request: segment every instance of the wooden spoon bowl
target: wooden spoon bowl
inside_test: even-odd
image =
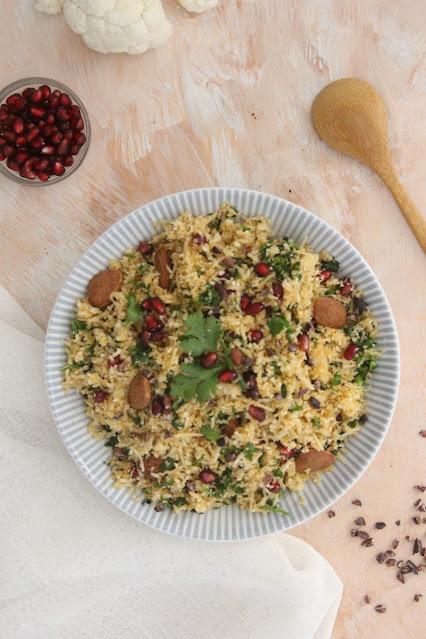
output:
[[[426,253],[426,222],[404,189],[394,171],[388,142],[387,123],[387,111],[383,100],[369,83],[353,78],[347,78],[333,82],[325,87],[316,97],[312,106],[312,122],[319,136],[333,149],[354,157],[368,166],[380,176],[390,190],[422,248]]]

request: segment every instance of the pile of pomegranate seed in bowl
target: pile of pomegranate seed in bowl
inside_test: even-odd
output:
[[[78,168],[86,155],[90,140],[90,124],[86,109],[77,95],[61,83],[45,78],[27,78],[15,82],[4,88],[0,94],[0,172],[17,182],[35,186],[41,186],[57,182],[68,176]]]

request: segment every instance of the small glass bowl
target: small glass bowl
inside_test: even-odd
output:
[[[90,123],[87,111],[84,105],[78,96],[68,87],[62,83],[52,79],[43,77],[31,77],[15,81],[2,89],[0,93],[0,104],[5,103],[7,97],[12,94],[17,92],[21,93],[27,87],[37,87],[41,85],[47,85],[51,88],[52,92],[57,89],[69,95],[73,104],[76,104],[80,109],[84,125],[82,132],[86,137],[86,142],[81,148],[78,154],[74,156],[74,161],[73,165],[69,167],[65,167],[65,172],[60,176],[52,175],[47,181],[43,182],[38,179],[32,180],[21,177],[19,173],[11,170],[7,167],[6,160],[0,162],[0,173],[14,181],[25,186],[42,187],[57,183],[65,179],[75,172],[80,166],[86,156],[91,140],[91,132]]]

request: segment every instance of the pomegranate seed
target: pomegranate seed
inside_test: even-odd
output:
[[[124,361],[121,357],[120,355],[115,356],[115,357],[108,360],[108,368],[112,368],[120,366],[123,362]]]
[[[248,336],[251,342],[257,343],[261,341],[263,337],[263,333],[262,331],[257,329],[253,329],[248,332]]]
[[[53,95],[49,98],[48,105],[49,109],[54,110],[56,110],[59,104],[59,97],[55,96],[52,94]]]
[[[17,93],[15,93],[9,96],[8,96],[6,100],[6,104],[10,107],[17,110],[21,109],[24,105],[24,103],[23,99],[21,95]]]
[[[164,304],[160,298],[158,297],[154,297],[150,300],[153,310],[155,311],[160,315],[165,315],[166,313],[166,308]]]
[[[230,356],[234,364],[237,366],[241,365],[244,359],[244,356],[242,352],[238,349],[235,348],[230,351]]]
[[[22,91],[22,96],[27,99],[31,97],[32,93],[34,92],[34,88],[30,87],[27,88]]]
[[[286,447],[282,445],[278,445],[280,457],[282,461],[286,461],[291,458],[295,456],[297,453],[297,451]]]
[[[71,105],[71,100],[69,96],[65,93],[62,93],[59,99],[61,105],[66,107]]]
[[[72,105],[69,110],[70,116],[73,119],[77,119],[81,117],[81,115],[80,108],[76,105]]]
[[[324,270],[319,273],[319,278],[321,282],[322,283],[327,281],[332,276],[332,272],[327,270]]]
[[[153,415],[158,415],[162,413],[164,409],[164,405],[161,397],[157,396],[152,400],[151,407],[151,411]]]
[[[24,130],[24,123],[21,117],[15,117],[13,121],[13,128],[16,134],[21,134]]]
[[[53,114],[51,113],[50,112],[46,118],[46,123],[49,125],[51,125],[55,123],[55,118]]]
[[[10,158],[8,158],[7,161],[7,166],[10,170],[15,171],[19,171],[19,167],[18,163],[14,160]]]
[[[4,134],[5,139],[10,142],[15,142],[16,138],[16,134],[12,131],[5,131]]]
[[[2,136],[0,136],[0,146],[2,146],[6,144],[6,138],[5,138]]]
[[[0,109],[0,122],[3,122],[7,120],[9,116],[8,110],[3,105]]]
[[[57,89],[52,92],[52,96],[59,98],[60,98],[60,97],[62,93],[60,90]]]
[[[34,126],[27,134],[27,138],[28,142],[30,142],[39,135],[40,131],[38,127]]]
[[[14,153],[14,149],[13,147],[9,145],[5,145],[3,148],[3,153],[7,159],[9,157]]]
[[[40,152],[45,155],[54,155],[55,153],[55,149],[53,146],[49,145],[46,145],[42,147]],[[33,142],[33,147],[34,145],[34,140]]]
[[[257,275],[261,277],[266,277],[271,271],[270,267],[265,263],[262,262],[255,265],[254,269]]]
[[[42,93],[42,97],[45,101],[46,100],[50,97],[51,93],[51,90],[49,86],[47,85],[41,85],[39,88],[39,89]]]
[[[73,124],[72,129],[75,130],[82,130],[84,127],[84,123],[82,118],[78,118],[77,120],[73,121]]]
[[[62,162],[60,161],[55,161],[52,166],[52,173],[57,176],[60,176],[64,174],[65,170],[65,168]]]
[[[24,122],[25,129],[28,131],[29,131],[35,128],[36,125],[31,121],[27,121],[29,122]]]
[[[226,370],[219,374],[219,381],[223,383],[230,383],[234,381],[237,377],[237,373],[234,371],[230,370]]]
[[[144,326],[147,330],[152,331],[158,330],[159,329],[163,327],[163,323],[154,315],[152,314],[148,314],[145,319]]]
[[[216,474],[212,471],[208,469],[204,470],[199,473],[199,478],[202,482],[206,484],[210,484],[214,482],[217,478]]]
[[[152,254],[153,250],[153,246],[149,243],[144,241],[141,241],[138,246],[138,251],[144,256]]]
[[[192,241],[196,244],[201,245],[206,243],[207,241],[207,239],[205,235],[198,233],[194,233],[192,236]]]
[[[64,137],[67,141],[71,141],[72,140],[73,132],[70,130],[63,132]]]
[[[277,281],[272,283],[272,290],[273,294],[277,299],[282,300],[284,295],[284,291],[283,287],[280,282]]]
[[[216,352],[211,351],[203,355],[201,359],[201,363],[204,368],[211,368],[216,364],[218,360],[218,356]]]
[[[357,345],[353,343],[350,343],[343,353],[343,357],[347,360],[352,360],[358,351],[359,349]]]
[[[43,91],[40,89],[35,89],[30,97],[30,99],[32,103],[37,104],[42,101],[43,97]]]
[[[61,121],[61,122],[65,122],[69,120],[69,114],[68,109],[62,106],[59,106],[56,113],[57,119]]]
[[[73,135],[72,141],[76,144],[80,146],[82,146],[85,144],[86,140],[86,136],[82,133],[76,131]]]
[[[100,389],[96,389],[98,390],[93,391],[93,398],[96,404],[97,403],[101,403],[105,401],[109,396],[109,392]]]
[[[35,149],[37,149],[43,146],[43,140],[38,134],[31,142],[31,146]]]
[[[246,314],[253,316],[257,315],[264,310],[264,306],[263,303],[259,302],[254,302],[256,303],[251,303],[246,310]]]
[[[132,479],[136,479],[139,475],[139,471],[136,465],[134,465],[131,470],[130,473],[130,475]]]
[[[66,139],[62,139],[57,147],[56,151],[58,155],[65,155],[68,153],[69,149],[69,143]],[[62,134],[58,132],[56,135],[61,135],[62,137]],[[53,143],[53,138],[52,141]]]
[[[81,148],[77,145],[72,145],[70,149],[72,155],[75,155],[79,153],[80,149]]]
[[[139,338],[141,342],[144,346],[148,346],[150,339],[151,335],[149,331],[145,330],[144,330],[140,333]]]
[[[151,301],[152,298],[148,298],[142,302],[142,308],[147,311],[152,310],[152,306]]]
[[[45,159],[40,159],[42,160],[38,160],[35,166],[35,169],[38,171],[45,171],[49,165],[49,160]]]
[[[260,407],[254,405],[250,405],[248,411],[251,417],[257,421],[262,422],[264,421],[266,417],[266,413],[264,409]]]
[[[43,118],[46,114],[46,110],[44,108],[40,107],[31,107],[30,110],[31,115],[36,118],[39,119]]]
[[[348,296],[353,292],[353,288],[351,283],[349,279],[344,279],[343,284],[340,289],[340,294],[343,296]]]
[[[26,169],[24,164],[24,166],[21,168],[20,175],[20,176],[26,179],[34,180],[36,177],[36,173],[30,169]]]
[[[20,151],[17,152],[15,156],[15,161],[16,161],[18,165],[22,165],[29,157],[29,154],[25,151],[20,150]]]
[[[0,151],[0,161],[4,161],[6,158],[5,154],[4,153]]]
[[[74,163],[74,160],[72,156],[66,156],[63,161],[64,166],[69,167]]]
[[[245,312],[250,305],[251,303],[251,298],[245,293],[241,296],[240,305],[241,310]]]
[[[70,129],[70,126],[68,122],[61,122],[63,123],[59,124],[59,127],[58,127],[61,132],[64,133]]]
[[[269,491],[273,493],[277,493],[280,491],[281,487],[279,481],[271,477],[267,477],[266,479],[265,477],[265,486]]]
[[[309,349],[309,340],[310,342],[308,335],[304,334],[300,334],[297,338],[298,346],[299,350],[303,352],[307,353]]]
[[[63,139],[63,135],[61,132],[57,131],[58,132],[54,132],[50,137],[50,142],[55,145],[58,145]],[[49,135],[44,132],[43,130],[43,132],[44,135]],[[48,127],[44,127],[45,130]]]
[[[38,171],[36,174],[39,180],[45,182],[43,181],[48,181],[51,175],[47,172]]]
[[[151,333],[150,338],[151,341],[158,343],[164,343],[167,338],[167,334],[165,331],[157,330],[155,332]]]
[[[24,135],[18,135],[16,139],[16,145],[19,146],[23,146],[27,144],[27,137]]]

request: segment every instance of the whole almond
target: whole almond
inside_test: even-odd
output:
[[[330,297],[325,296],[315,300],[313,308],[313,316],[318,325],[334,328],[341,328],[346,325],[347,317],[346,307],[338,301]]]
[[[333,464],[335,460],[335,456],[331,453],[327,451],[320,451],[312,449],[307,452],[299,454],[295,460],[296,472],[302,472],[309,469],[313,472],[323,470]]]
[[[144,409],[148,407],[151,401],[151,395],[152,397],[150,382],[142,373],[138,373],[133,379],[129,386],[128,395],[128,402],[131,408],[138,410]]]
[[[111,303],[111,295],[113,292],[121,290],[123,279],[122,271],[114,270],[107,270],[97,273],[90,281],[88,287],[88,300],[91,305],[100,308],[104,308]]]
[[[172,268],[172,261],[169,252],[166,247],[160,246],[155,252],[154,259],[154,263],[155,267],[159,274],[159,282],[160,286],[166,290],[170,288],[171,280],[171,276],[170,272]]]

